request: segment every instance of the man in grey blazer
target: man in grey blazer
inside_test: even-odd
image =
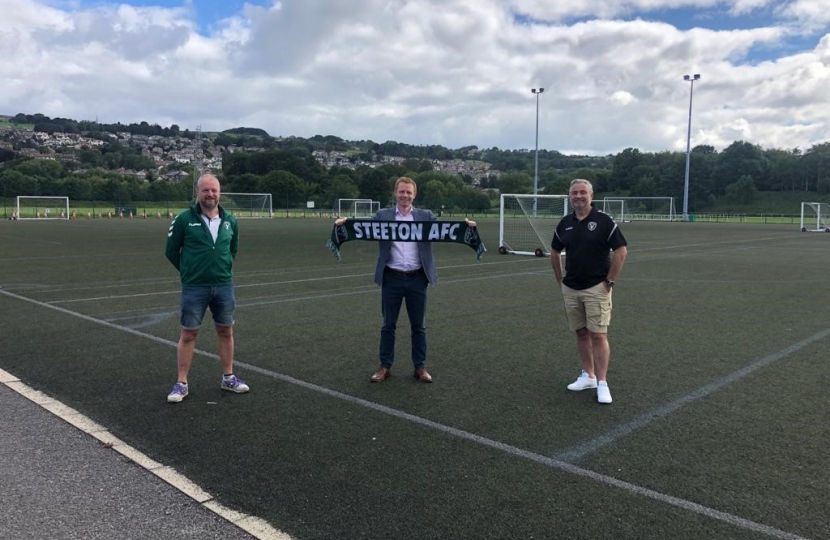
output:
[[[411,357],[414,368],[414,377],[422,382],[431,383],[433,378],[425,369],[427,346],[425,322],[428,284],[437,285],[438,279],[431,242],[390,241],[379,241],[379,255],[373,281],[382,288],[382,311],[383,323],[380,336],[379,357],[380,367],[370,378],[370,382],[382,382],[390,376],[395,352],[396,329],[401,307],[405,301],[411,331]],[[409,177],[399,177],[395,183],[394,192],[396,204],[394,208],[380,209],[373,219],[381,221],[438,221],[432,211],[413,208],[412,204],[417,194],[417,184]],[[339,218],[334,224],[341,225],[346,218]],[[475,227],[475,222],[467,220],[468,226]]]

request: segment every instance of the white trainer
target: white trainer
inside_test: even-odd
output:
[[[168,396],[166,400],[170,403],[177,403],[182,401],[187,396],[189,392],[189,388],[187,383],[176,382],[172,390]]]
[[[232,375],[228,378],[223,377],[220,387],[223,391],[224,390],[230,391],[236,393],[247,393],[249,390],[249,386],[245,382],[234,375]]]
[[[567,386],[568,390],[575,391],[580,391],[588,389],[592,389],[597,388],[597,382],[596,378],[592,378],[588,376],[587,372],[583,370],[580,376],[572,383]]]
[[[612,403],[612,397],[608,385],[606,381],[599,381],[597,388],[597,400],[599,403],[608,404]]]

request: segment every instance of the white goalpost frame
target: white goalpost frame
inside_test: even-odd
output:
[[[220,205],[231,213],[237,218],[273,218],[272,193],[267,193],[220,192]]]
[[[620,222],[625,221],[626,209],[625,202],[623,199],[615,198],[606,198],[601,201],[601,206],[598,210],[612,217],[615,221]]]
[[[336,217],[348,217],[357,218],[362,217],[366,218],[374,216],[380,210],[380,202],[369,199],[351,199],[346,198],[338,200],[336,211]]]
[[[62,219],[66,220],[70,219],[69,204],[69,197],[61,196],[16,196],[14,216],[17,220],[42,219]],[[29,201],[34,202],[38,204],[20,204]],[[60,204],[50,204],[60,202]]]
[[[814,202],[801,202],[801,213],[800,230],[803,232],[830,232],[830,203]],[[815,228],[811,229],[807,227],[815,218]]]
[[[602,204],[603,211],[613,216],[616,222],[641,220],[652,221],[673,221],[677,220],[677,215],[673,197],[616,197],[608,196],[603,199]]]
[[[499,251],[507,253],[525,255],[537,255],[537,250],[541,250],[541,255],[546,256],[550,254],[550,243],[559,220],[570,212],[568,195],[501,194],[500,198],[499,221]]]

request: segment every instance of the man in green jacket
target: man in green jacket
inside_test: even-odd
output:
[[[197,204],[180,213],[173,221],[169,229],[165,255],[180,273],[182,285],[181,304],[181,333],[177,348],[178,379],[168,397],[168,402],[179,403],[189,394],[188,375],[194,353],[196,340],[206,309],[210,308],[217,333],[217,345],[223,376],[220,388],[237,393],[249,392],[249,386],[233,374],[234,341],[233,332],[235,302],[232,278],[232,268],[238,246],[238,227],[235,218],[220,206],[220,184],[218,178],[211,174],[205,174],[197,180]]]

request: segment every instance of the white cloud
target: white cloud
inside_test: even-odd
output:
[[[615,153],[629,146],[649,151],[685,150],[689,87],[682,75],[701,72],[702,79],[695,84],[692,142],[721,148],[740,138],[763,146],[806,147],[829,138],[830,121],[827,93],[830,59],[830,34],[816,42],[814,49],[750,64],[744,61],[751,50],[775,51],[795,30],[790,26],[769,26],[739,30],[679,29],[652,19],[612,20],[596,18],[569,25],[515,21],[516,10],[541,21],[577,14],[632,13],[675,5],[667,0],[556,3],[526,0],[356,0],[347,3],[330,0],[284,0],[266,8],[246,4],[242,11],[211,26],[211,34],[199,33],[191,8],[172,9],[98,5],[90,9],[58,9],[33,0],[0,0],[0,11],[13,14],[0,30],[0,74],[4,81],[0,113],[28,112],[82,119],[97,116],[105,122],[147,121],[215,131],[240,126],[260,127],[275,135],[336,135],[348,139],[396,140],[408,143],[531,149],[534,144],[535,100],[530,88],[546,87],[540,98],[540,146],[567,152]],[[759,0],[730,2],[690,0],[684,4],[745,10],[773,7]],[[789,3],[786,22],[817,7],[808,0]]]
[[[606,19],[627,17],[634,13],[649,12],[670,9],[695,8],[711,8],[726,4],[755,3],[768,3],[770,0],[737,0],[733,2],[725,2],[721,0],[577,0],[566,2],[552,2],[548,0],[509,0],[510,7],[518,13],[538,20],[559,21],[571,18],[597,17]]]
[[[828,6],[827,0],[794,0],[783,5],[778,11],[781,16],[796,21],[803,31],[820,31],[827,28],[830,23],[830,6]]]

